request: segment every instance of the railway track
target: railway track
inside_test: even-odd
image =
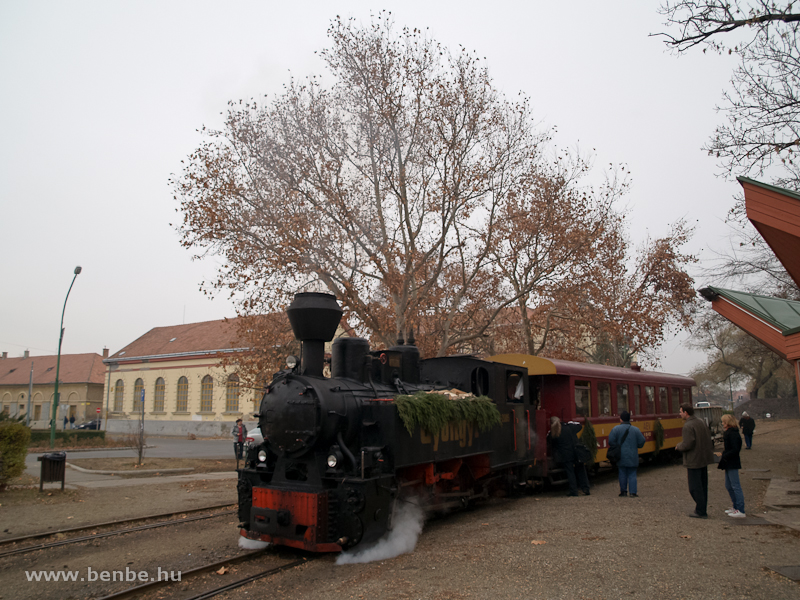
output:
[[[151,529],[208,519],[235,514],[237,510],[231,510],[210,514],[197,514],[193,516],[184,516],[193,513],[200,513],[233,506],[232,502],[183,511],[164,513],[135,518],[112,521],[60,530],[10,538],[0,541],[0,548],[18,543],[24,543],[32,540],[45,538],[61,534],[73,533],[157,519],[179,515],[185,515],[180,518],[163,520],[138,526],[112,530],[38,544],[29,545],[8,549],[0,549],[0,558],[61,546]]]
[[[240,556],[211,563],[181,573],[180,581],[166,580],[159,580],[147,582],[140,585],[131,587],[95,600],[122,600],[128,598],[139,597],[156,589],[172,587],[177,583],[185,584],[187,575],[191,578],[218,570],[238,563],[245,562],[263,554],[263,550],[258,550]],[[272,567],[215,588],[201,592],[196,595],[184,598],[182,600],[204,600],[237,588],[252,582],[307,563],[316,557],[311,558],[303,558],[287,562],[276,567]]]

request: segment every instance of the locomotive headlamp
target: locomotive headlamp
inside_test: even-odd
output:
[[[298,358],[296,356],[290,355],[286,358],[286,364],[289,369],[295,369],[299,362]]]
[[[343,456],[339,446],[335,445],[329,449],[329,453],[326,460],[327,466],[331,469],[336,469],[343,458]]]
[[[258,453],[258,458],[259,462],[265,462],[267,458],[267,453],[264,449],[260,449]]]

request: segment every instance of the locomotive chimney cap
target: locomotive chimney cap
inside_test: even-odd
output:
[[[296,294],[286,312],[296,338],[301,341],[308,340],[330,341],[334,336],[341,319],[343,312],[335,297],[331,294],[314,292],[304,292]]]

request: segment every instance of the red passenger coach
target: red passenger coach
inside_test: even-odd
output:
[[[519,354],[507,354],[491,357],[492,361],[528,368],[531,403],[537,410],[537,435],[546,436],[551,416],[559,417],[562,422],[575,421],[583,423],[587,417],[594,427],[598,450],[595,460],[599,462],[606,460],[607,442],[611,429],[620,422],[619,414],[625,410],[631,413],[631,422],[641,430],[647,443],[638,452],[645,455],[673,448],[680,442],[683,423],[678,413],[681,403],[692,403],[691,387],[696,384],[693,379],[685,376],[640,370],[638,367],[624,368],[551,359]],[[537,462],[548,459],[542,453],[546,447],[541,443],[537,448]],[[539,421],[545,422],[545,430],[541,428]]]

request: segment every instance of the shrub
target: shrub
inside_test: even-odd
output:
[[[104,441],[106,432],[101,430],[69,430],[65,431],[55,431],[55,438],[57,442],[61,442],[65,445],[76,445],[79,441],[92,440]],[[30,445],[35,446],[40,446],[49,445],[51,432],[48,430],[39,430],[31,432]]]
[[[4,489],[8,481],[21,475],[25,469],[25,461],[31,434],[31,430],[22,424],[11,421],[4,421],[0,426],[0,490]]]

